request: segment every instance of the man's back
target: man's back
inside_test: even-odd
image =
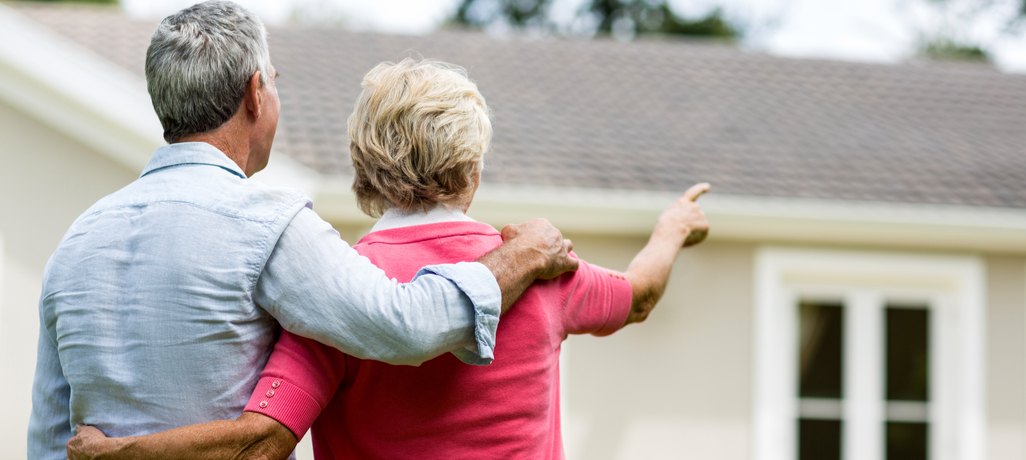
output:
[[[50,395],[35,395],[30,445],[55,437],[63,444],[75,423],[94,424],[112,436],[138,435],[210,420],[236,417],[241,411],[276,338],[277,322],[253,302],[253,288],[281,232],[309,200],[299,192],[266,187],[248,180],[231,160],[207,144],[176,144],[158,150],[140,179],[95,204],[72,225],[46,267],[40,304],[41,324],[40,367],[58,356],[42,341],[48,336],[59,357],[65,383],[58,377],[35,385],[55,392],[70,391],[68,435],[32,433],[42,418],[61,416]]]

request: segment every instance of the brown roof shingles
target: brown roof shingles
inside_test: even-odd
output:
[[[1026,208],[1026,76],[1002,74],[984,65],[921,63],[895,66],[769,57],[714,43],[657,39],[637,42],[499,39],[473,32],[439,32],[424,36],[398,36],[312,28],[282,27],[270,29],[271,58],[282,75],[278,86],[283,109],[275,148],[325,174],[350,173],[345,123],[365,72],[378,63],[414,54],[466,66],[488,101],[494,116],[494,135],[485,181],[620,189],[681,190],[696,181],[712,181],[718,193]],[[113,9],[16,5],[17,10],[140,75],[154,21],[131,21]]]

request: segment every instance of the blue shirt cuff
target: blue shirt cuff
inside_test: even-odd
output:
[[[475,262],[462,262],[450,265],[438,265],[423,267],[417,274],[414,279],[424,274],[435,274],[451,281],[468,297],[473,305],[475,320],[475,344],[458,350],[453,351],[453,355],[466,364],[477,365],[486,365],[491,363],[494,358],[494,350],[497,327],[501,310],[501,290],[494,276],[485,265]]]

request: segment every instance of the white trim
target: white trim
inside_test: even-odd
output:
[[[982,460],[986,458],[985,349],[985,265],[979,257],[761,247],[755,255],[753,422],[753,459],[758,460],[792,460],[796,458],[796,384],[794,375],[797,319],[794,307],[800,294],[844,299],[848,309],[849,327],[867,328],[879,323],[879,318],[868,312],[878,311],[883,296],[889,299],[925,299],[932,310],[931,347],[936,358],[931,360],[931,401],[929,406],[931,429],[931,458],[938,460]],[[846,383],[846,398],[860,399],[858,411],[845,400],[845,436],[857,433],[867,444],[844,447],[847,460],[880,458],[882,445],[879,432],[885,411],[878,394],[882,385],[882,375],[864,375]],[[846,343],[846,359],[877,361],[882,360],[878,337],[859,344]]]
[[[141,171],[154,148],[164,144],[161,126],[153,110],[143,79],[113,64],[83,47],[43,27],[0,3],[0,99],[71,137],[133,171]]]
[[[2,331],[4,311],[4,272],[6,264],[6,259],[3,235],[0,233],[0,331]]]
[[[868,372],[846,372],[844,376],[844,408],[843,439],[859,439],[861,442],[842,442],[843,459],[880,459],[885,446],[881,425],[884,421],[883,382],[884,351],[882,341],[883,310],[877,306],[882,302],[873,292],[854,292],[845,302],[844,361],[846,366],[868,370]]]

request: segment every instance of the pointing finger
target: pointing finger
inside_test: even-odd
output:
[[[700,183],[695,185],[690,188],[684,193],[683,198],[689,201],[695,201],[703,194],[709,191],[711,186],[707,183]]]

